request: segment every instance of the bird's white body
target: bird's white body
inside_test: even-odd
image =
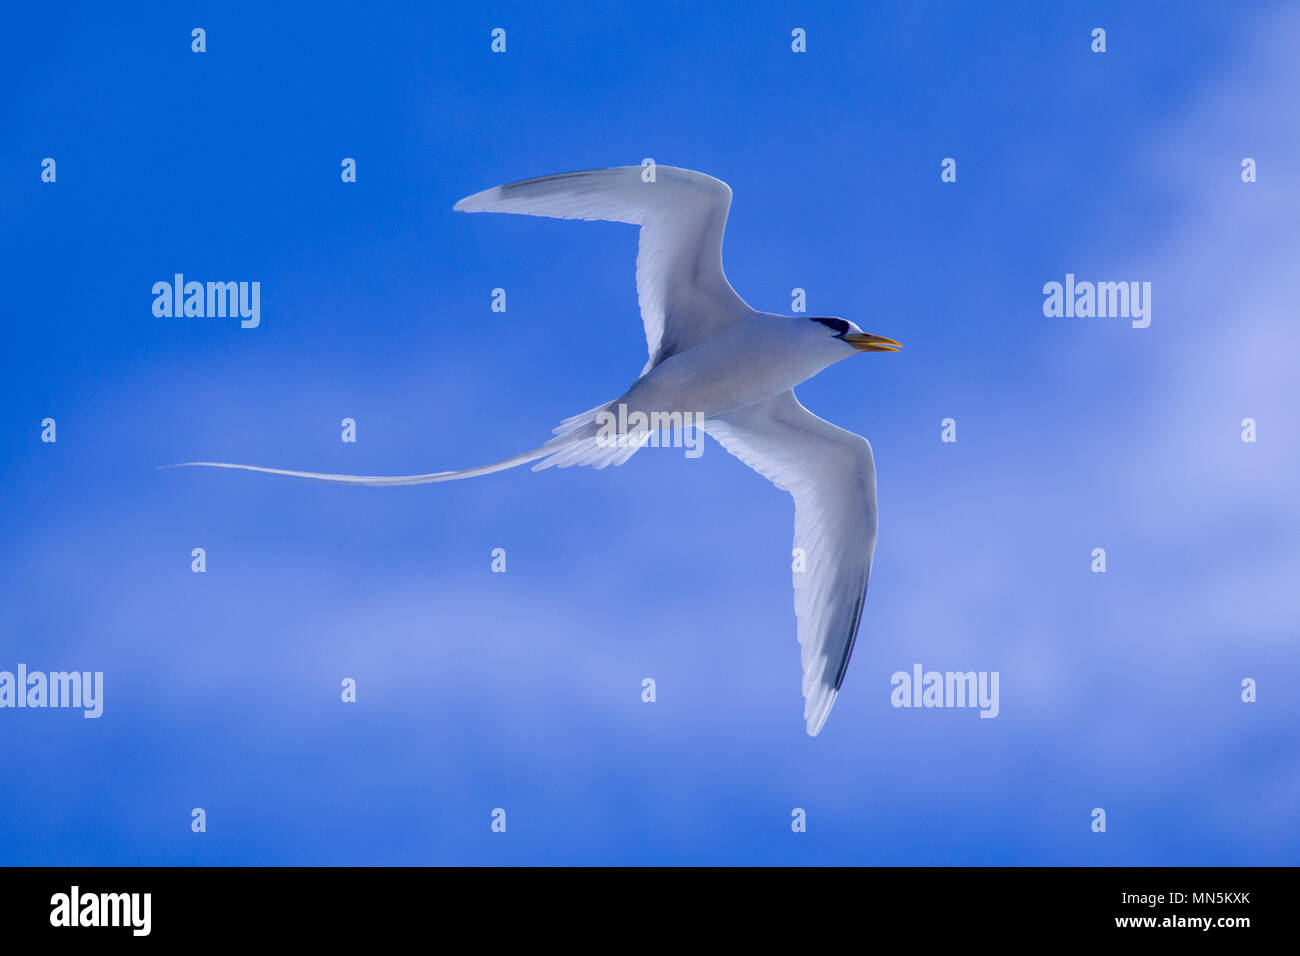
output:
[[[771,398],[798,385],[847,355],[843,343],[828,335],[808,336],[808,320],[750,310],[746,317],[730,325],[711,338],[683,352],[670,356],[641,377],[620,400],[633,410],[694,412],[709,418]]]
[[[544,446],[500,462],[471,469],[402,476],[353,476],[208,462],[189,463],[372,486],[422,484],[470,478],[531,463],[533,468],[618,465],[629,459],[650,435],[643,429],[612,444],[601,430],[601,415],[624,405],[624,419],[635,413],[703,416],[705,430],[733,454],[795,498],[796,518],[793,579],[802,657],[806,729],[811,736],[820,732],[841,684],[858,631],[876,540],[876,475],[871,449],[866,440],[810,414],[794,397],[793,387],[856,351],[895,351],[896,341],[866,334],[845,319],[779,315],[752,310],[732,289],[722,270],[721,246],[732,193],[724,182],[694,171],[658,165],[650,176],[639,166],[555,175],[494,188],[462,199],[454,209],[469,212],[509,212],[558,218],[612,220],[641,226],[636,282],[650,357],[640,377],[624,395],[565,421]]]

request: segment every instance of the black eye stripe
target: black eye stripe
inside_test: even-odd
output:
[[[838,337],[842,337],[847,334],[850,328],[849,323],[843,319],[835,318],[812,317],[811,321],[820,323],[835,331]]]

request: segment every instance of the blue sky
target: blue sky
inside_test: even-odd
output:
[[[8,488],[0,562],[0,669],[104,671],[105,713],[0,709],[0,864],[825,864],[1256,864],[1296,862],[1300,469],[1296,379],[1300,177],[1294,6],[1262,4],[857,4],[623,5],[149,5],[10,9],[0,36],[0,194],[6,297],[0,472]],[[880,535],[863,626],[842,694],[820,738],[804,735],[789,569],[791,502],[711,441],[700,459],[648,448],[619,469],[516,472],[448,485],[385,489],[322,486],[259,475],[155,469],[194,458],[355,473],[405,473],[471,466],[535,447],[559,420],[624,391],[646,359],[633,282],[636,231],[628,226],[453,214],[454,200],[488,186],[552,172],[637,163],[646,157],[722,177],[736,193],[723,252],[729,279],[754,308],[788,312],[793,287],[807,289],[808,308],[904,341],[904,352],[845,361],[798,389],[810,409],[872,440],[879,475]],[[891,673],[925,668],[1000,672],[1001,715],[890,707]],[[262,323],[153,317],[151,285],[173,276],[262,282]],[[1042,285],[1065,276],[1152,282],[1152,323],[1043,317]],[[489,53],[489,31],[507,29],[507,54]],[[340,182],[341,158],[357,158],[358,182]],[[489,311],[492,288],[507,289],[508,313]],[[1092,548],[1107,549],[1107,574],[1090,573]],[[807,29],[808,53],[790,52],[792,28]],[[338,440],[343,417],[357,420],[357,444]],[[208,572],[190,572],[191,548],[206,548]],[[56,418],[58,443],[40,442],[42,418]],[[490,573],[494,547],[507,549],[508,573]],[[1244,677],[1258,680],[1258,703],[1239,700]],[[1107,833],[1090,832],[1092,808],[1107,809]],[[959,180],[941,184],[938,164],[951,155]],[[207,29],[207,53],[190,52],[193,27]],[[340,702],[342,678],[357,680],[358,702]],[[1245,156],[1258,160],[1258,183],[1240,181]],[[193,807],[207,810],[207,833],[190,832]],[[807,810],[808,832],[791,833],[793,807]],[[1258,442],[1240,441],[1242,418],[1257,420]],[[507,833],[489,832],[495,807],[507,809]],[[57,160],[57,182],[40,182],[42,158]],[[939,442],[945,417],[957,420],[958,442]],[[1107,29],[1107,53],[1089,51],[1096,26]],[[640,701],[642,678],[657,680],[657,702]]]

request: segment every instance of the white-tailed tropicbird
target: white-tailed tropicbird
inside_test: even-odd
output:
[[[488,189],[458,201],[453,209],[466,212],[504,212],[568,219],[617,221],[641,226],[635,281],[650,355],[639,379],[619,398],[564,421],[544,446],[499,462],[465,470],[403,476],[351,476],[212,462],[185,463],[372,486],[411,485],[475,477],[533,462],[533,471],[552,466],[623,464],[650,436],[645,429],[612,443],[600,426],[621,403],[628,413],[691,413],[703,417],[705,431],[751,468],[793,496],[795,504],[795,546],[803,555],[803,569],[793,573],[807,734],[818,735],[841,686],[859,626],[877,535],[876,477],[871,447],[865,439],[814,416],[795,398],[793,387],[855,352],[896,351],[901,345],[890,338],[866,333],[845,318],[778,315],[752,310],[734,291],[722,271],[721,247],[732,194],[726,183],[697,171],[657,165],[652,178],[634,166],[559,174]]]

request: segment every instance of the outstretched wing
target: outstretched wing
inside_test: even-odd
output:
[[[799,642],[802,646],[804,713],[808,735],[819,734],[842,683],[858,631],[875,546],[877,527],[876,480],[871,446],[865,439],[825,421],[805,409],[790,390],[772,399],[708,420],[705,430],[741,461],[792,495],[795,503],[795,549],[802,549],[803,572],[796,552],[793,573]]]
[[[653,167],[652,182],[647,168],[633,166],[559,174],[492,188],[459,200],[453,209],[468,212],[505,212],[566,219],[605,220],[637,224],[641,227],[637,265],[637,289],[650,357],[643,374],[667,358],[713,336],[726,325],[744,318],[750,311],[725,278],[721,258],[722,241],[732,193],[726,183],[699,172],[661,165]]]

